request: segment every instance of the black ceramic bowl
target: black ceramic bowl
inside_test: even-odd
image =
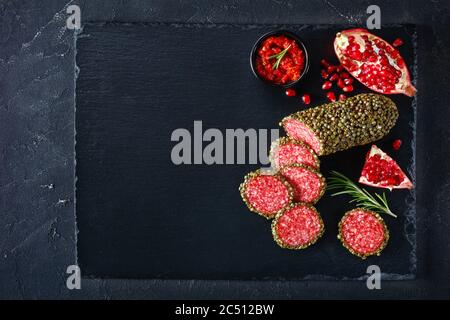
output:
[[[254,45],[251,51],[250,59],[250,63],[253,74],[259,79],[264,82],[270,85],[280,87],[286,88],[291,87],[299,82],[303,78],[304,78],[308,71],[309,67],[309,61],[308,52],[304,43],[298,36],[293,33],[289,31],[283,30],[275,30],[277,31],[272,31],[265,34],[258,39]],[[256,60],[257,50],[265,39],[271,36],[275,36],[277,35],[283,35],[287,37],[295,40],[299,46],[304,52],[305,62],[304,68],[300,76],[297,80],[284,84],[278,84],[263,78],[257,73],[255,64]]]

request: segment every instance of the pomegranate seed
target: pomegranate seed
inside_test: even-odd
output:
[[[353,81],[353,78],[348,78],[344,79],[344,81],[345,85],[349,85],[353,83],[354,79]]]
[[[329,91],[326,95],[328,99],[332,102],[335,102],[336,100],[336,98],[334,93],[335,92]]]
[[[339,100],[342,101],[346,99],[347,98],[344,94],[340,94],[339,96]]]
[[[344,79],[346,79],[350,77],[350,75],[346,72],[341,72],[339,76]]]
[[[302,100],[305,104],[309,105],[311,101],[310,99],[310,95],[309,94],[305,94],[302,96]]]
[[[392,44],[394,47],[398,47],[402,45],[403,44],[403,40],[401,38],[396,38],[393,42]]]
[[[330,66],[329,62],[325,59],[322,59],[320,62],[323,67],[328,68],[326,67]]]
[[[337,81],[337,85],[339,88],[343,88],[345,85],[344,80],[340,79]]]
[[[332,87],[332,83],[329,81],[325,81],[322,86],[323,91],[324,90],[327,90],[331,88]]]
[[[392,146],[394,150],[399,150],[401,146],[402,142],[400,139],[397,139],[393,141]]]
[[[354,89],[352,85],[348,85],[344,87],[341,89],[345,92],[350,92],[354,90],[352,89]]]
[[[344,69],[342,65],[338,65],[340,66],[337,66],[336,71],[337,72],[339,73],[343,71]]]
[[[321,75],[323,79],[327,79],[329,75],[326,71],[327,70],[321,70]]]
[[[334,73],[330,78],[329,80],[332,81],[336,81],[339,77],[340,76],[336,73]]]
[[[329,65],[326,70],[327,70],[328,73],[332,73],[335,69],[335,67],[331,65]]]
[[[296,91],[294,89],[290,88],[288,90],[287,88],[285,92],[286,96],[291,97],[296,96]]]

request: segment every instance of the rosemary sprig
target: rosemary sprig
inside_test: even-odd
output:
[[[375,197],[370,194],[369,192],[364,189],[360,188],[351,180],[344,175],[336,171],[332,171],[332,176],[328,178],[328,184],[327,189],[330,190],[342,189],[342,191],[336,192],[331,195],[334,196],[345,194],[349,195],[353,198],[349,203],[354,203],[358,206],[381,213],[384,213],[392,216],[396,218],[397,217],[390,209],[388,205],[385,193],[381,195],[375,192]]]
[[[269,59],[277,59],[275,63],[273,64],[272,69],[275,70],[278,68],[280,63],[282,59],[285,55],[291,46],[290,44],[288,47],[276,54],[269,57]]]

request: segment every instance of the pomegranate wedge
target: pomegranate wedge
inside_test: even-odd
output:
[[[358,80],[364,85],[370,89],[385,94],[404,94],[411,97],[415,94],[416,88],[412,85],[407,67],[398,50],[384,40],[370,33],[367,30],[360,28],[345,30],[337,34],[334,43],[335,52],[342,65]]]
[[[395,189],[409,189],[413,188],[413,184],[395,161],[375,145],[372,146],[366,157],[366,161],[362,170],[361,176],[359,179],[359,183],[375,187],[386,188],[390,190]]]

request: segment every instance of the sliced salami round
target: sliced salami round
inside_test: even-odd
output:
[[[351,253],[364,259],[369,256],[380,254],[387,244],[389,237],[389,233],[384,221],[379,214],[369,210],[361,208],[357,208],[346,213],[339,223],[339,233],[338,237],[341,241],[344,247],[348,249]]]
[[[316,209],[312,206],[299,203],[291,205],[285,210],[277,215],[272,224],[272,232],[274,239],[280,247],[291,249],[303,249],[315,243],[322,235],[324,231],[324,225],[322,219]]]
[[[272,143],[269,157],[273,167],[278,170],[281,167],[296,163],[303,164],[307,165],[315,169],[319,169],[320,164],[319,160],[317,156],[311,148],[306,144],[300,141],[296,141],[292,139],[286,137],[282,137]]]
[[[292,187],[294,191],[294,201],[297,202],[309,203],[314,204],[321,198],[325,191],[326,183],[325,179],[319,172],[308,166],[301,164],[290,164],[292,165],[285,166],[280,169],[280,172],[286,179]]]
[[[246,175],[243,182],[239,188],[241,196],[244,201],[250,210],[263,216],[268,219],[272,218],[291,204],[293,199],[293,190],[289,183],[279,174],[270,174],[261,172],[261,170],[257,170]]]

